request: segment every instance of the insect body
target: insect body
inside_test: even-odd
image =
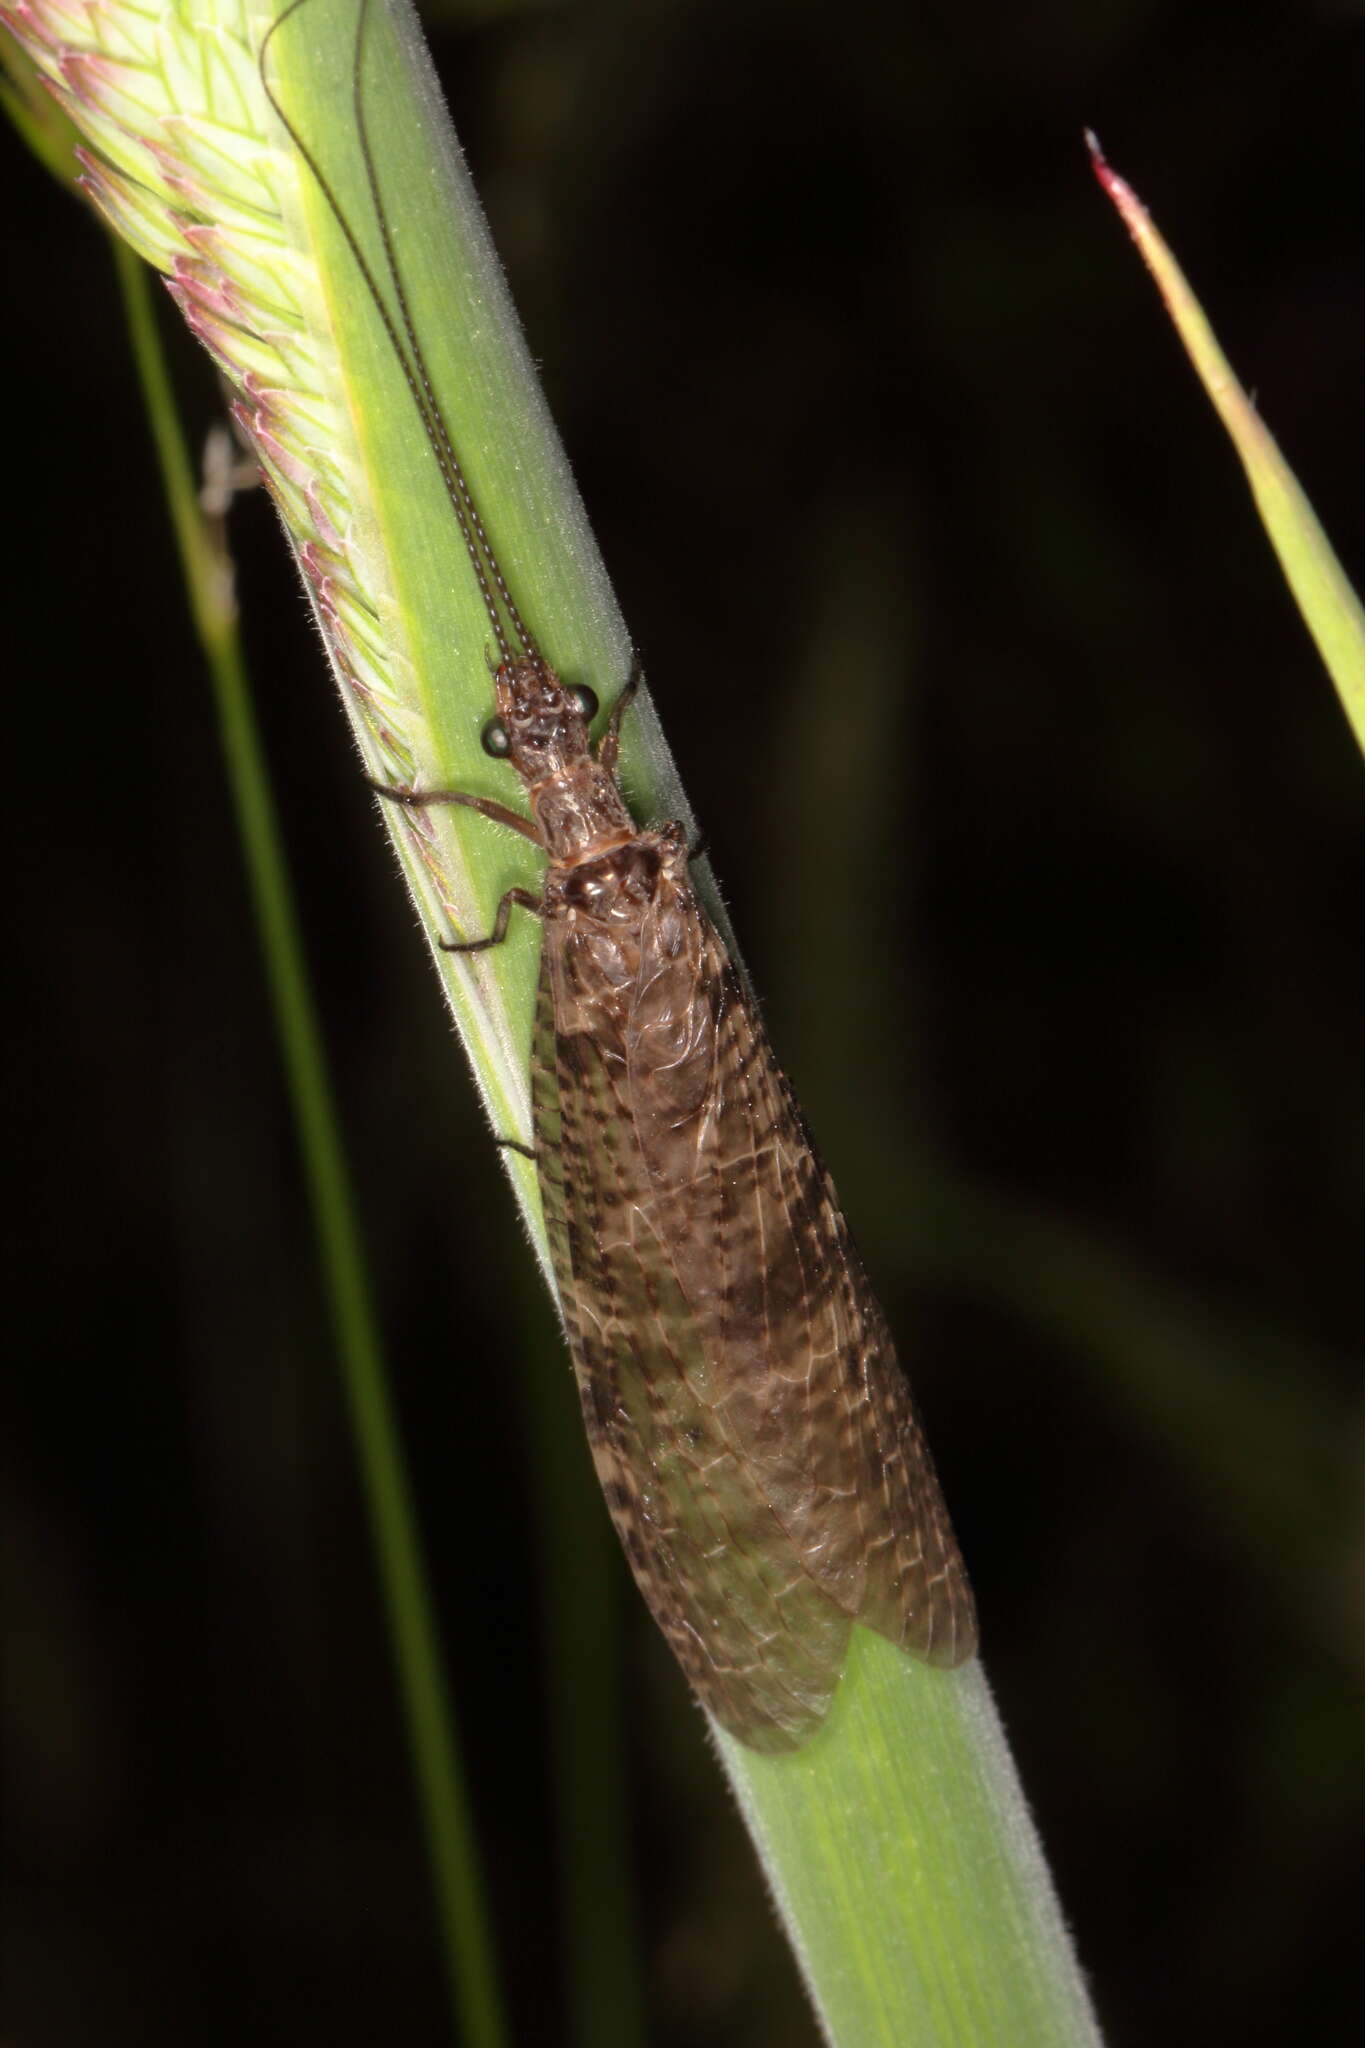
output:
[[[701,1700],[727,1729],[760,1750],[793,1748],[819,1725],[841,1673],[852,1623],[859,1620],[933,1663],[958,1664],[976,1647],[971,1593],[908,1389],[829,1181],[748,995],[690,880],[685,832],[676,823],[641,832],[626,810],[614,777],[621,699],[594,758],[581,699],[534,653],[505,659],[495,677],[498,714],[485,739],[520,775],[549,864],[541,897],[504,897],[494,937],[517,900],[540,915],[544,930],[532,1072],[535,1156],[564,1318],[597,1473],[636,1579]],[[467,800],[458,792],[384,792],[404,804]]]
[[[421,413],[500,651],[485,747],[518,773],[532,816],[460,791],[382,790],[403,805],[464,804],[536,841],[549,857],[541,897],[510,890],[488,936],[445,943],[455,952],[497,944],[518,904],[541,918],[543,935],[531,1082],[536,1164],[560,1300],[596,1470],[638,1584],[703,1704],[734,1736],[763,1751],[795,1748],[820,1725],[838,1681],[855,1621],[935,1664],[958,1665],[976,1648],[972,1597],[908,1388],[829,1180],[746,990],[690,879],[686,835],[678,823],[639,829],[615,780],[620,724],[634,685],[621,692],[595,754],[588,734],[597,699],[560,681],[515,607],[433,394],[392,252],[357,93],[357,117],[397,313],[392,312],[343,217],[334,206]],[[320,169],[290,129],[329,197]]]

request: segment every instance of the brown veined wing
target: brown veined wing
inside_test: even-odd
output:
[[[640,924],[634,970],[625,985],[605,985],[571,931],[547,925],[537,1035],[537,1149],[551,1240],[593,1454],[612,1514],[641,1588],[704,1705],[737,1737],[763,1750],[797,1747],[821,1722],[841,1672],[855,1618],[935,1663],[962,1662],[976,1645],[970,1593],[907,1387],[824,1170],[731,961],[691,888],[681,850],[664,865]]]

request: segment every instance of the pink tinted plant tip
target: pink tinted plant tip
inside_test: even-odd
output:
[[[244,317],[244,309],[236,293],[221,271],[208,268],[194,258],[176,258],[171,276],[183,295],[179,303],[191,300],[206,311],[218,314],[225,321],[240,323]]]
[[[343,545],[341,536],[335,527],[323,502],[315,479],[310,479],[306,487],[306,494],[321,545],[340,558]]]
[[[192,175],[171,149],[150,139],[144,138],[145,146],[157,165],[160,182],[197,212],[202,212],[208,206],[208,195],[201,181]]]
[[[253,374],[249,373],[241,382],[239,396],[233,401],[232,412],[239,425],[252,436],[265,432],[272,415],[272,395]]]
[[[0,22],[13,34],[16,40],[35,53],[32,46],[37,45],[39,50],[55,54],[60,48],[60,38],[54,34],[44,18],[46,10],[23,3],[17,6],[0,5]]]
[[[1095,176],[1103,189],[1115,205],[1135,242],[1141,247],[1152,232],[1150,215],[1130,185],[1109,163],[1095,133],[1087,128],[1085,138]]]
[[[78,103],[117,119],[127,120],[130,114],[143,115],[143,110],[130,92],[119,90],[121,76],[130,77],[129,69],[91,51],[68,47],[58,50],[58,67],[71,95]]]
[[[175,264],[188,240],[185,218],[171,210],[153,193],[113,170],[100,154],[77,145],[75,157],[82,170],[75,182],[109,226],[163,271]]]
[[[313,543],[299,550],[300,566],[311,587],[318,607],[335,629],[339,626],[339,612],[334,593],[334,581],[330,564],[325,565],[322,551]]]
[[[302,461],[266,426],[262,417],[258,414],[254,432],[258,452],[274,477],[293,486],[306,496],[312,480],[312,473],[307,464]]]
[[[191,331],[224,370],[230,373],[238,367],[233,345],[238,331],[229,323],[218,320],[210,309],[184,284],[167,278],[166,288],[178,307]]]

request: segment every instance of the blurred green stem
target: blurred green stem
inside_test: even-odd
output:
[[[582,1438],[581,1415],[559,1330],[540,1296],[522,1291],[518,1303],[524,1371],[521,1382],[540,1535],[539,1554],[547,1664],[554,1709],[550,1721],[552,1771],[558,1809],[569,2038],[576,2048],[642,2048],[647,2038],[640,1935],[632,1881],[627,1722],[624,1683],[622,1592],[624,1575]],[[509,1281],[509,1299],[519,1298],[515,1281]]]
[[[453,1712],[441,1667],[437,1634],[370,1295],[322,1043],[307,977],[289,877],[252,708],[237,629],[230,560],[200,508],[196,479],[178,417],[155,319],[149,275],[143,263],[120,241],[110,238],[135,358],[195,621],[212,680],[228,777],[284,1063],[329,1307],[340,1358],[435,1881],[443,1949],[457,2037],[469,2048],[500,2048],[507,2038]]]

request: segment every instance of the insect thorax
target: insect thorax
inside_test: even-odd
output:
[[[664,833],[641,833],[595,857],[551,868],[546,878],[544,905],[547,916],[572,916],[606,927],[636,927],[657,896],[661,879],[672,864],[673,844]]]
[[[588,757],[529,789],[531,804],[552,864],[593,864],[599,856],[609,856],[637,838],[637,830],[610,772]]]

